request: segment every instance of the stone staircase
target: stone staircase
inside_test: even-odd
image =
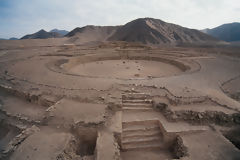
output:
[[[139,121],[123,122],[122,125],[123,130],[122,131],[122,142],[121,140],[122,151],[137,150],[143,150],[160,149],[164,149],[163,137],[157,120],[146,120],[144,121]]]
[[[131,121],[124,121],[123,119],[122,126],[121,145],[122,151],[142,150],[163,149],[164,149],[163,136],[160,129],[158,120],[153,120]],[[137,93],[135,92],[133,93],[122,94],[122,107],[123,113],[131,111],[131,113],[142,111],[153,111],[151,95],[144,93]]]
[[[127,94],[123,94],[122,97],[122,110],[125,111],[151,111],[153,110],[152,105],[152,101],[150,95],[145,93],[129,93]]]

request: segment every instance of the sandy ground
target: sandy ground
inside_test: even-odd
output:
[[[54,106],[51,106],[48,110],[49,114],[55,118],[49,122],[49,123],[53,125],[68,124],[76,124],[84,122],[85,123],[99,123],[104,122],[104,120],[106,112],[106,108],[107,106],[103,104],[81,103],[80,103],[76,101],[65,99],[61,99],[61,100],[57,102]]]
[[[29,159],[33,160],[48,159],[96,159],[100,160],[127,159],[198,159],[239,159],[240,152],[238,147],[239,142],[235,135],[228,134],[228,138],[224,137],[223,133],[240,126],[240,106],[238,95],[240,69],[240,58],[231,53],[231,49],[193,48],[166,47],[154,48],[131,45],[122,47],[122,43],[111,45],[107,43],[100,47],[96,43],[76,45],[64,45],[69,39],[49,39],[47,40],[34,40],[31,44],[29,40],[17,41],[0,41],[0,150],[0,159]],[[31,128],[36,128],[33,132]]]
[[[167,153],[167,151],[163,152],[165,151],[154,150],[152,151],[139,152],[135,151],[126,152],[122,152],[121,156],[123,156],[120,158],[127,160],[139,160],[137,159],[151,160],[168,159],[172,159],[172,157],[170,153]],[[161,153],[162,152],[164,153]]]
[[[71,138],[71,135],[67,133],[56,132],[56,131],[46,128],[42,129],[43,130],[32,135],[26,140],[22,143],[22,144],[15,152],[10,159],[13,160],[25,160],[29,159],[40,160],[44,159],[47,160],[51,160],[56,159],[57,155],[61,153],[64,149],[68,142]]]
[[[231,159],[236,160],[240,158],[239,151],[239,150],[233,148],[232,144],[227,141],[224,137],[211,132],[212,131],[208,132],[183,136],[183,140],[187,146],[189,145],[190,160],[191,159],[199,159],[201,156],[201,159],[205,160],[210,159]],[[206,141],[209,143],[207,143],[203,142]],[[216,149],[218,150],[220,151],[216,151]],[[224,142],[225,140],[225,144]]]
[[[45,110],[46,109],[42,108],[35,104],[33,104],[15,96],[13,96],[10,94],[6,94],[6,91],[5,93],[0,91],[0,100],[2,103],[1,110],[2,110],[12,115],[16,116],[20,116],[20,115],[28,118],[32,120],[34,120],[39,121],[43,119]]]
[[[148,76],[153,77],[160,77],[172,75],[182,72],[179,68],[165,63],[152,61],[136,60],[107,60],[105,61],[100,61],[83,64],[78,65],[70,69],[70,72],[75,74],[89,76],[94,75],[98,77],[108,77],[124,79],[137,78],[147,78]]]

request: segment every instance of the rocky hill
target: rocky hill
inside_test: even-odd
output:
[[[104,41],[108,40],[109,37],[116,32],[116,30],[120,28],[120,26],[97,26],[89,25],[84,27],[78,28],[80,27],[76,28],[67,34],[66,37],[70,37],[70,42],[83,42],[100,41]]]
[[[215,42],[219,41],[219,40],[201,32],[197,30],[185,28],[175,24],[167,23],[158,19],[148,18],[141,18],[132,21],[122,26],[87,26],[80,28],[76,28],[70,32],[65,36],[71,37],[70,42],[78,42],[101,41],[119,41],[136,42],[140,42],[146,44],[167,44],[188,43],[211,42]]]
[[[215,28],[211,29],[205,29],[201,31],[203,32],[217,38],[222,40],[225,41],[229,42],[240,41],[240,23],[231,23],[227,24],[224,24]]]
[[[69,33],[69,32],[65,30],[54,29],[49,32],[52,32],[58,33],[63,36],[64,36]]]
[[[22,39],[41,39],[54,38],[58,38],[63,36],[58,33],[54,32],[48,32],[42,29],[42,30],[39,31],[35,33],[26,35],[21,38]]]
[[[207,42],[218,41],[218,40],[197,30],[185,28],[175,24],[167,23],[158,19],[148,18],[141,18],[130,22],[126,24],[117,30],[108,40],[136,42],[141,42],[147,44],[160,44],[164,43],[168,44],[173,43],[186,43]]]

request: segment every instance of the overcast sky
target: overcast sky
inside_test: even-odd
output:
[[[77,27],[81,27],[87,25],[121,25],[137,18],[148,17],[156,18],[165,21],[181,25],[185,27],[199,29],[212,28],[225,23],[240,22],[240,0],[0,0],[0,38],[21,37],[26,34],[32,33],[42,29],[44,29],[48,31],[55,28],[62,29],[71,30]]]

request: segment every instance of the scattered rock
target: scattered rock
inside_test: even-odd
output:
[[[201,119],[204,117],[200,114],[202,113],[198,113],[198,118]]]
[[[175,158],[176,158],[178,159],[188,155],[188,151],[186,146],[184,146],[182,138],[179,136],[177,136],[175,140],[173,145],[171,146],[173,146],[172,151],[174,154]]]
[[[40,131],[40,129],[34,125],[30,128],[27,128],[27,129],[23,131],[18,135],[11,141],[3,152],[4,155],[7,156],[13,152],[26,138],[35,133],[39,131]]]
[[[154,78],[150,75],[146,76],[150,79]]]
[[[157,85],[153,85],[153,88],[157,88]]]
[[[99,97],[101,100],[105,100],[105,98],[106,97],[103,96]]]

